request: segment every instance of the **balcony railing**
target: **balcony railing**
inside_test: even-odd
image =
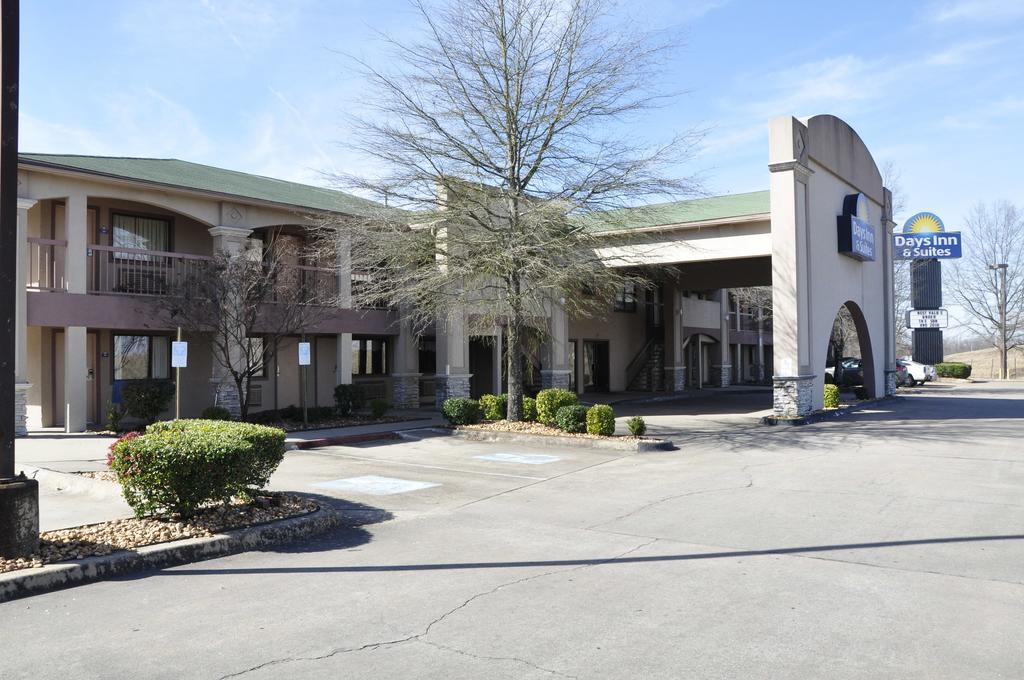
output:
[[[62,291],[67,289],[64,266],[67,241],[29,237],[28,242],[29,258],[28,262],[26,287],[33,290],[50,291]]]
[[[87,288],[89,293],[158,296],[170,294],[187,294],[190,283],[197,279],[212,259],[207,256],[96,245],[89,245],[88,249]]]

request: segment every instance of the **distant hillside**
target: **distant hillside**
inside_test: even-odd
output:
[[[945,362],[960,362],[972,364],[972,377],[979,378],[998,378],[999,364],[999,354],[997,349],[991,348],[945,355]],[[1018,347],[1008,353],[1008,361],[1009,377],[1014,378],[1024,378],[1024,348]]]

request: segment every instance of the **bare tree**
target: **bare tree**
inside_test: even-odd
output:
[[[906,313],[913,308],[911,299],[912,291],[911,260],[893,260],[894,310],[894,325],[897,355],[909,354],[911,350],[911,331],[907,325]],[[890,190],[892,198],[892,218],[898,224],[906,206],[907,197],[901,182],[901,172],[893,160],[884,162],[881,171],[884,186]]]
[[[209,263],[195,273],[176,282],[160,303],[173,322],[186,330],[200,335],[210,342],[214,362],[222,368],[237,390],[241,419],[248,417],[251,380],[265,370],[268,360],[276,356],[283,340],[310,330],[329,316],[338,306],[336,269],[298,266],[310,255],[290,240],[273,238],[263,248],[255,247],[237,254],[217,253]]]
[[[352,295],[363,306],[395,305],[422,326],[459,317],[483,329],[503,328],[508,348],[509,420],[520,420],[525,346],[546,329],[544,320],[558,306],[571,316],[604,314],[618,291],[643,281],[596,253],[606,242],[599,234],[635,212],[609,210],[657,197],[679,197],[695,193],[694,181],[671,179],[666,168],[688,156],[699,134],[685,134],[652,148],[616,132],[618,124],[662,102],[651,90],[658,62],[667,47],[642,34],[625,31],[607,16],[605,0],[465,0],[435,5],[414,3],[427,29],[423,41],[392,41],[394,73],[366,65],[376,118],[360,120],[356,147],[387,170],[383,176],[346,178],[348,185],[385,199],[392,208],[366,220],[324,220],[351,255],[353,269],[361,278]]]
[[[1014,205],[1004,200],[988,205],[979,202],[970,212],[965,223],[969,247],[965,247],[963,258],[955,262],[948,285],[953,297],[967,315],[967,328],[974,335],[1004,352],[1024,344],[1024,214]],[[1005,333],[1001,332],[1001,289],[999,271],[992,266],[1005,264],[1005,304],[1006,324]],[[1006,340],[1005,347],[1001,346],[1004,333]]]

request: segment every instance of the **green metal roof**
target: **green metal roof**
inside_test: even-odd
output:
[[[761,191],[727,195],[626,208],[588,215],[584,218],[588,228],[597,231],[607,231],[628,230],[741,217],[770,213],[769,191]]]
[[[19,160],[27,164],[67,169],[173,187],[203,191],[299,207],[358,215],[366,214],[378,207],[376,203],[344,192],[173,159],[165,159],[46,154],[30,154],[19,154]]]

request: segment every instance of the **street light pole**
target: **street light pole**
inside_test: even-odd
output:
[[[1007,323],[1006,276],[1008,264],[1006,263],[988,265],[990,269],[998,271],[999,281],[997,294],[999,307],[1000,319],[999,337],[1000,337],[999,349],[1000,353],[1000,379],[1004,380],[1008,380],[1008,357],[1007,346],[1008,342],[1007,333]]]

